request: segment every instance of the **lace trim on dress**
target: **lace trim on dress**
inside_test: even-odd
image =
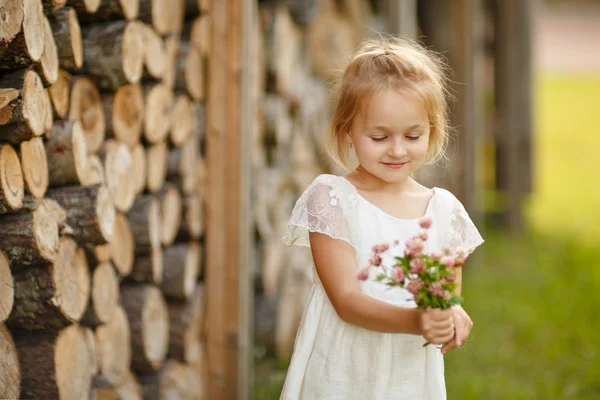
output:
[[[458,200],[454,199],[453,206],[450,216],[450,227],[448,232],[444,241],[444,246],[461,249],[465,251],[472,252],[477,247],[483,243],[484,241],[468,214],[464,207]]]

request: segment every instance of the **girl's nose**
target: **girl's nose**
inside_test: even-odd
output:
[[[406,153],[406,150],[403,145],[401,140],[397,139],[393,141],[392,142],[392,146],[390,150],[390,156],[397,158],[403,157]]]

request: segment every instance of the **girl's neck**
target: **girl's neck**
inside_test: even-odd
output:
[[[359,165],[356,169],[347,174],[346,178],[350,180],[358,189],[367,192],[381,192],[394,193],[412,191],[416,189],[416,187],[421,186],[413,178],[408,177],[402,181],[391,183],[383,180],[369,172]]]

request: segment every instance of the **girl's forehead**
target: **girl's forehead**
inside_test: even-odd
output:
[[[428,124],[429,119],[427,111],[423,101],[414,96],[392,89],[387,89],[373,93],[366,105],[362,113],[362,118],[366,126],[377,126],[381,125],[390,127],[402,127]]]

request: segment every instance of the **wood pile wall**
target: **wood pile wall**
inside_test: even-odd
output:
[[[204,290],[200,279],[203,265],[203,198],[205,194],[203,156],[206,65],[210,52],[210,1],[201,0],[1,0],[2,24],[0,31],[0,349],[0,398],[63,399],[204,399],[206,365],[203,336]]]

